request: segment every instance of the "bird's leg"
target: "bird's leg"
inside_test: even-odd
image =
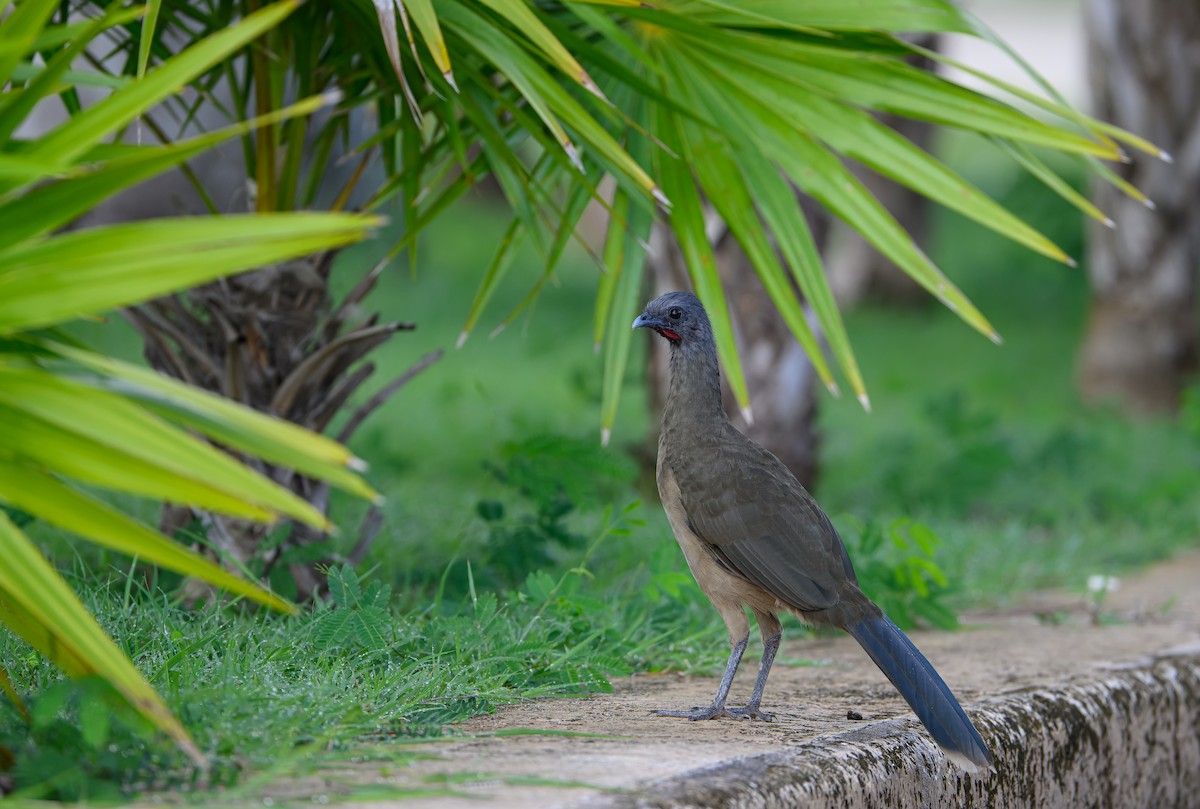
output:
[[[728,713],[741,717],[766,721],[773,721],[773,715],[760,710],[761,699],[770,670],[781,642],[781,630],[769,637],[764,639],[764,648],[761,662],[755,686],[750,699],[744,708],[727,708]]]
[[[683,717],[694,721],[736,715],[724,706],[733,680],[748,642],[748,633],[735,643],[732,647],[725,671],[712,704],[708,708],[696,707],[689,710],[656,710],[652,712],[660,716]]]

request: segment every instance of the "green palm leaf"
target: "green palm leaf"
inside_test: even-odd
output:
[[[305,215],[159,220],[52,235],[89,208],[118,191],[180,163],[223,139],[316,110],[326,102],[316,97],[218,132],[162,147],[102,143],[123,126],[288,16],[295,3],[276,3],[129,80],[67,69],[95,36],[131,20],[139,11],[115,6],[92,21],[46,26],[58,2],[25,0],[0,21],[0,87],[11,78],[19,84],[0,95],[0,336],[0,500],[95,543],[206,581],[277,609],[295,609],[254,582],[238,577],[77,489],[75,481],[174,502],[205,506],[246,519],[272,521],[287,517],[328,528],[327,520],[313,506],[196,437],[193,430],[239,450],[280,462],[362,496],[377,497],[352,471],[362,464],[330,441],[131,366],[29,333],[225,275],[363,239],[380,220],[370,217]],[[0,512],[0,621],[72,676],[99,674],[203,767],[204,760],[183,727],[20,530]],[[73,96],[73,82],[84,81],[117,89],[43,136],[17,143],[12,135],[42,100]],[[30,61],[36,48],[60,49],[41,67]],[[5,677],[6,692],[17,693]]]
[[[295,606],[270,593],[257,584],[234,575],[207,559],[134,520],[111,506],[72,487],[36,466],[14,463],[0,463],[0,499],[47,522],[109,548],[185,575],[197,575],[197,570],[210,583],[228,591],[282,611],[296,612]]]
[[[1035,94],[992,80],[999,96],[971,89],[906,62],[914,54],[949,61],[899,38],[906,32],[947,32],[999,42],[977,18],[949,0],[671,0],[544,4],[522,0],[356,1],[322,12],[330,28],[348,40],[386,10],[393,30],[357,43],[354,54],[338,53],[323,73],[352,95],[344,106],[372,105],[378,113],[381,130],[362,147],[380,148],[390,174],[371,204],[402,194],[408,228],[389,253],[415,249],[417,233],[485,174],[495,175],[518,221],[482,274],[463,334],[471,332],[500,284],[516,238],[528,239],[549,264],[562,244],[561,201],[595,193],[597,172],[615,177],[631,208],[671,215],[668,187],[695,200],[725,192],[753,206],[723,204],[722,212],[794,333],[832,390],[837,367],[864,404],[867,391],[805,225],[785,187],[790,183],[829,208],[982,334],[997,339],[989,323],[843,164],[856,161],[1043,255],[1070,264],[1060,247],[873,116],[882,112],[958,128],[997,142],[1005,154],[1095,218],[1105,217],[1064,186],[1032,147],[1086,158],[1100,176],[1123,183],[1096,159],[1119,159],[1119,142],[1155,153],[1148,142],[1072,110],[1053,93]],[[692,213],[671,216],[697,287],[720,310],[724,296]],[[597,294],[596,339],[606,333],[620,275],[602,273]],[[742,377],[731,332],[717,322],[723,361],[736,390]],[[834,368],[824,359],[791,286],[794,282],[828,343]],[[1059,123],[1042,120],[1007,102],[1010,97],[1038,105]],[[533,302],[553,270],[547,268],[516,310]],[[398,121],[402,96],[422,122]],[[401,48],[394,12],[399,7],[409,46]],[[163,0],[163,20],[187,4]],[[1014,61],[1039,81],[1035,71],[1009,50]],[[427,76],[424,88],[404,77]]]
[[[640,299],[646,258],[642,245],[648,238],[653,219],[645,209],[632,206],[623,192],[617,192],[604,251],[606,274],[601,286],[609,290],[599,298],[596,314],[597,330],[603,329],[604,370],[601,407],[602,430],[601,443],[607,445],[614,424],[632,338],[632,323],[644,302]]]
[[[33,647],[54,661],[69,675],[77,677],[93,674],[104,676],[129,703],[167,734],[201,767],[207,763],[187,732],[126,656],[108,637],[78,600],[70,588],[37,551],[25,535],[0,510],[0,550],[6,561],[0,568],[0,620]]]
[[[365,469],[365,464],[339,443],[286,421],[261,414],[216,395],[146,369],[60,343],[38,341],[40,347],[68,361],[75,368],[95,373],[81,378],[85,384],[113,392],[137,402],[168,420],[191,428],[230,448],[329,482],[355,495],[379,502],[381,497],[352,471]],[[74,376],[73,367],[53,368],[58,374]]]
[[[67,121],[36,141],[27,152],[34,159],[52,159],[65,162],[77,158],[94,145],[157,103],[174,93],[191,79],[217,63],[225,56],[261,35],[265,31],[276,25],[296,8],[296,0],[280,0],[249,16],[240,24],[217,33],[188,49],[141,79],[122,88]]]
[[[69,233],[46,241],[16,245],[0,251],[0,334],[44,326],[68,319],[140,302],[238,271],[358,241],[380,220],[353,215],[319,214],[278,214],[153,220]]]
[[[711,319],[718,352],[726,370],[726,378],[748,422],[751,417],[748,391],[738,360],[732,325],[723,288],[705,226],[703,205],[686,163],[678,155],[685,154],[680,122],[675,113],[655,104],[655,129],[665,147],[656,154],[656,167],[666,193],[674,202],[670,224],[683,254],[696,294],[704,304]]]

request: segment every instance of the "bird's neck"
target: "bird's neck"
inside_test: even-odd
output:
[[[691,430],[705,423],[727,421],[722,399],[719,370],[715,346],[699,347],[680,345],[671,350],[669,366],[670,376],[667,399],[664,410],[664,430],[675,428]]]

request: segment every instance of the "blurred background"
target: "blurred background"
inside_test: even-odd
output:
[[[1077,193],[1091,196],[1116,227],[1093,221],[979,137],[948,129],[906,131],[984,192],[1047,235],[1079,263],[1067,268],[913,195],[873,185],[927,253],[985,314],[1004,340],[994,345],[897,272],[847,229],[815,215],[812,220],[870,397],[870,413],[850,394],[836,398],[814,383],[807,362],[724,234],[716,238],[757,420],[751,430],[805,480],[843,535],[867,592],[902,626],[955,627],[962,612],[1022,607],[1031,592],[1054,588],[1084,600],[1090,576],[1120,576],[1200,543],[1200,389],[1197,385],[1196,279],[1200,262],[1200,34],[1194,0],[976,1],[966,4],[1073,105],[1154,141],[1176,157],[1170,165],[1140,155],[1117,170],[1158,205],[1156,209],[1089,184],[1083,162],[1044,157]],[[134,573],[128,558],[76,545],[43,524],[26,529],[69,575],[105,626],[123,626],[131,655],[170,635],[190,652],[144,651],[168,672],[154,683],[233,774],[242,755],[261,765],[279,742],[227,742],[249,726],[320,738],[325,720],[350,733],[420,734],[512,698],[605,689],[605,676],[645,670],[710,671],[725,659],[724,630],[693,582],[658,503],[653,478],[663,356],[649,334],[638,333],[609,441],[601,443],[603,358],[594,345],[593,320],[606,220],[594,210],[536,301],[499,330],[543,274],[542,261],[528,246],[515,252],[470,338],[459,345],[480,279],[507,234],[512,212],[497,185],[481,182],[424,231],[416,248],[381,264],[406,227],[399,203],[382,237],[341,251],[327,277],[333,300],[342,300],[377,270],[376,288],[348,309],[414,325],[373,348],[374,371],[326,430],[336,435],[356,408],[366,408],[348,443],[387,502],[375,508],[334,492],[328,506],[337,536],[269,537],[238,563],[287,597],[320,596],[313,615],[269,625],[259,616],[151,620],[126,609],[134,589],[147,604],[182,583],[170,573]],[[206,210],[193,186],[176,173],[144,184],[92,212],[75,226]],[[219,209],[244,210],[256,202],[234,142],[190,164]],[[114,355],[142,362],[150,309],[72,327],[75,337]],[[1002,49],[966,36],[922,43],[1031,91],[1038,86]],[[244,697],[266,670],[274,673],[280,638],[297,649],[297,672],[338,647],[355,651],[317,674],[266,682],[254,701]],[[199,547],[213,544],[202,525],[131,498],[120,505]],[[677,258],[659,242],[641,298],[681,285]],[[9,667],[26,682],[51,684],[58,674],[8,645]],[[325,204],[337,197],[356,167],[334,155],[316,196]],[[351,710],[315,687],[356,691],[384,679]],[[325,602],[358,611],[359,630],[326,620]],[[380,179],[368,169],[347,202],[372,193]],[[241,620],[250,628],[226,649],[221,638]],[[0,714],[0,732],[19,726],[13,716]],[[47,753],[40,765],[49,773],[62,763]]]
[[[1052,586],[1082,589],[1088,574],[1120,572],[1195,542],[1200,416],[1189,388],[1160,405],[1127,407],[1120,396],[1081,393],[1081,365],[1092,302],[1089,265],[1106,246],[1088,245],[1088,229],[1080,212],[973,138],[944,129],[929,135],[934,153],[1081,261],[1075,269],[1055,264],[932,204],[912,212],[921,245],[993,322],[1005,342],[993,346],[913,285],[862,280],[854,274],[888,275],[886,264],[834,226],[825,253],[872,400],[870,414],[851,398],[816,394],[810,476],[816,495],[853,544],[859,535],[904,519],[923,523],[941,540],[936,556],[951,604],[1006,603],[1027,589]],[[611,540],[591,561],[602,578],[626,586],[683,565],[657,503],[651,475],[657,414],[648,386],[647,357],[629,368],[610,446],[599,446],[601,357],[593,350],[591,316],[599,270],[578,243],[569,245],[562,266],[534,305],[497,336],[487,336],[543,272],[531,250],[517,255],[472,339],[455,349],[475,286],[510,220],[501,196],[485,184],[424,233],[413,264],[405,253],[385,267],[369,304],[386,318],[413,322],[418,327],[376,350],[377,377],[356,395],[360,400],[434,349],[447,353],[365,421],[350,446],[371,465],[370,481],[387,496],[382,527],[362,562],[408,594],[467,588],[465,567],[497,587],[516,586],[533,565],[572,564],[606,507],[639,502],[638,525],[628,537]],[[967,4],[1074,105],[1103,117],[1114,109],[1089,86],[1088,34],[1082,2],[1060,1]],[[199,211],[189,184],[169,175],[116,200],[93,217],[125,219],[163,210]],[[937,46],[956,59],[1034,91],[1037,85],[1003,50],[976,39],[947,35]],[[382,256],[386,238],[344,251],[331,278],[338,296],[353,288]],[[141,355],[140,339],[123,321],[81,326],[80,337],[133,358]],[[218,151],[193,166],[218,199],[236,200],[246,189]],[[362,506],[334,501],[335,522],[352,527],[331,545],[353,543]],[[1089,192],[1079,166],[1065,161],[1053,166],[1082,192]],[[604,221],[585,216],[584,241],[599,251]],[[1144,208],[1133,222],[1118,219],[1116,235],[1139,227]],[[348,168],[336,164],[327,185],[335,190]],[[1154,139],[1134,121],[1115,121]],[[955,78],[979,86],[981,81],[958,71]],[[1195,220],[1195,194],[1183,205]]]

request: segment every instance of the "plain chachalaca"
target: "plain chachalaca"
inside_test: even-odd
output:
[[[831,625],[849,632],[899,691],[948,757],[969,772],[993,768],[993,759],[978,732],[934,668],[895,624],[862,592],[842,541],[824,512],[783,463],[731,426],[723,407],[716,349],[709,319],[699,299],[687,292],[670,292],[651,302],[633,324],[633,328],[651,328],[668,341],[670,379],[658,451],[657,482],[663,506],[693,575],[727,625],[732,651],[712,705],[706,708],[655,713],[698,720],[725,716],[771,719],[759,708],[764,687],[781,639],[780,613],[787,611],[809,623]],[[727,708],[725,700],[750,636],[746,607],[755,615],[765,646],[752,696],[744,708]]]

